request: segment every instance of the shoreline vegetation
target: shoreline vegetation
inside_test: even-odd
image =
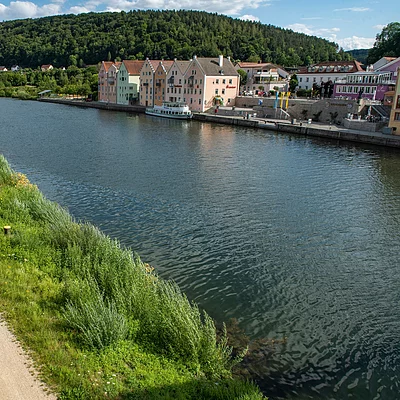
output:
[[[4,157],[0,154],[0,220],[3,226],[9,226],[0,237],[0,310],[17,337],[29,351],[40,371],[40,377],[60,399],[225,399],[252,400],[265,399],[256,385],[234,374],[233,369],[243,358],[247,350],[234,351],[228,343],[226,327],[219,334],[212,318],[184,295],[175,283],[161,279],[151,266],[141,261],[138,255],[104,234],[91,224],[76,222],[70,214],[55,203],[46,199],[36,186],[31,184],[25,175],[13,171]]]

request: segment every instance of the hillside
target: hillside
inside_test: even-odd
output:
[[[13,64],[34,68],[42,64],[52,64],[56,66],[95,64],[102,60],[127,59],[141,59],[148,57],[154,59],[190,59],[194,54],[205,57],[212,57],[223,54],[236,60],[267,61],[289,66],[309,64],[315,62],[339,59],[350,57],[334,43],[323,39],[260,23],[235,19],[220,15],[194,11],[157,11],[149,10],[114,13],[91,13],[87,14],[54,16],[44,18],[9,21],[0,23],[0,65],[9,66]]]
[[[351,58],[353,58],[363,64],[367,64],[367,60],[369,51],[371,49],[358,49],[354,50],[350,50],[345,52],[349,54],[350,54]]]

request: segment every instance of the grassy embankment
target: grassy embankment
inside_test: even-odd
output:
[[[127,249],[123,249],[117,241],[111,239],[89,224],[76,223],[70,215],[56,204],[45,199],[41,193],[24,175],[13,172],[4,158],[0,155],[0,226],[11,225],[11,234],[0,235],[0,309],[20,340],[31,352],[45,382],[63,399],[230,399],[252,400],[263,398],[257,387],[252,384],[232,377],[231,367],[235,363],[225,337],[217,340],[214,322],[206,313],[201,313],[196,305],[188,301],[175,284],[159,278],[152,268]]]

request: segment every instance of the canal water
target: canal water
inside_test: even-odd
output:
[[[175,280],[186,294],[220,322],[235,318],[251,340],[268,340],[268,347],[251,367],[260,385],[274,399],[400,399],[400,151],[327,141],[229,126],[167,120],[146,116],[0,98],[0,149],[15,170],[25,173],[48,197],[66,207],[78,219],[91,222],[140,254],[143,260],[155,266],[161,277]]]

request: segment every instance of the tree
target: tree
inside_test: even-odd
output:
[[[247,84],[247,74],[244,70],[240,69],[237,71],[240,77],[240,85],[244,85],[243,86]]]
[[[387,56],[394,56],[396,57],[400,55],[400,22],[392,22],[383,28],[382,32],[376,36],[376,40],[373,48],[369,51],[367,61],[369,63],[373,63],[377,61],[382,57]]]
[[[296,88],[298,85],[298,79],[296,74],[293,74],[291,78],[289,84],[289,88],[290,92],[295,92]]]

